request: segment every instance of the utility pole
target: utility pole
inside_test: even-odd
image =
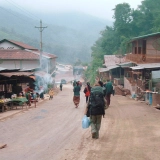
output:
[[[42,40],[42,32],[46,27],[47,29],[47,26],[45,27],[42,26],[42,20],[40,20],[40,27],[36,27],[35,25],[35,28],[38,28],[40,32],[40,60],[39,58],[40,62],[40,68],[42,68],[42,57],[43,47],[42,43],[43,45]]]

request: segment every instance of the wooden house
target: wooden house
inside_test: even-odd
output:
[[[160,69],[160,32],[156,33],[155,33],[142,36],[138,37],[132,38],[128,44],[128,51],[126,55],[126,60],[131,62],[136,65],[125,69],[125,76],[124,83],[124,87],[131,90],[131,93],[136,93],[138,94],[147,90],[151,91],[153,90],[152,85],[151,78],[152,80],[152,71],[155,71]]]

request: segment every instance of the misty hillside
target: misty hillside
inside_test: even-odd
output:
[[[58,56],[57,61],[65,63],[74,63],[78,59],[84,62],[90,61],[90,48],[98,38],[100,35],[100,31],[105,29],[105,25],[111,25],[104,22],[106,21],[88,15],[77,13],[67,13],[69,14],[46,15],[42,15],[38,14],[42,18],[43,26],[47,26],[43,32],[43,50],[54,54]],[[38,19],[31,17],[29,17],[24,14],[8,9],[0,7],[0,22],[4,22],[0,24],[0,40],[5,38],[14,40],[21,41],[37,48],[39,48],[40,34],[39,30],[35,26],[39,27],[40,23]],[[36,15],[36,13],[33,14]]]

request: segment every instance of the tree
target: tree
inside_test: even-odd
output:
[[[122,35],[124,35],[126,37],[130,36],[131,30],[130,24],[132,20],[131,13],[132,15],[132,11],[129,4],[127,3],[122,3],[124,4],[120,4],[116,5],[116,7],[112,10],[114,10],[114,14],[113,17],[115,20],[114,24],[114,28],[117,33],[117,34]]]

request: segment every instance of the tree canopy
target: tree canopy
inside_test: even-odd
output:
[[[95,43],[91,48],[92,52],[92,59],[88,68],[85,74],[86,78],[91,81],[92,85],[94,83],[96,76],[97,71],[99,67],[102,67],[104,56],[104,55],[121,54],[125,54],[126,52],[127,44],[128,40],[134,37],[135,37],[147,34],[158,32],[160,31],[160,0],[145,0],[140,3],[142,4],[137,7],[137,9],[132,9],[128,3],[125,3],[117,4],[113,10],[114,12],[113,18],[114,20],[113,26],[106,26],[105,30],[101,32],[101,36]]]

